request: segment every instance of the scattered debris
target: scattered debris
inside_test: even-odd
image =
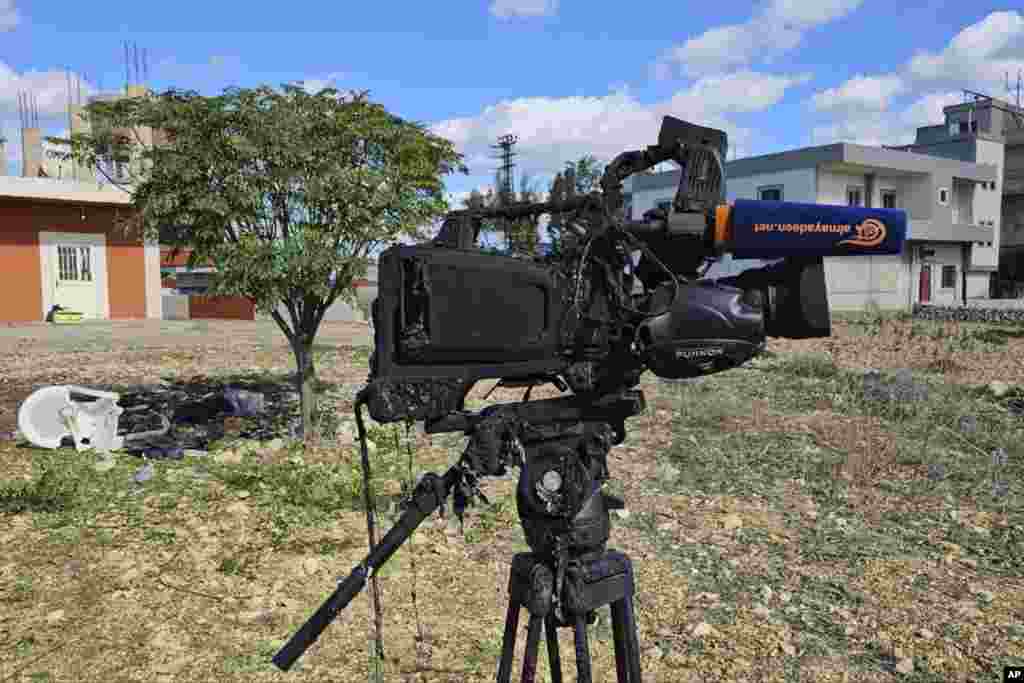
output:
[[[152,460],[206,456],[212,443],[225,439],[270,442],[279,450],[285,439],[299,432],[298,395],[290,384],[254,383],[226,383],[200,376],[186,381],[124,387],[115,385],[98,388],[87,388],[71,385],[44,387],[31,394],[19,410],[19,431],[31,443],[42,448],[59,449],[70,437],[78,451],[94,450],[101,453],[117,450],[143,455]]]
[[[137,472],[133,475],[133,479],[137,484],[141,484],[151,479],[154,474],[154,469],[152,464],[147,462],[143,467],[136,471]]]

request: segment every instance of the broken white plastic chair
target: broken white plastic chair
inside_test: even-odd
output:
[[[72,436],[77,452],[93,449],[103,453],[123,447],[124,438],[117,435],[118,418],[125,410],[116,404],[120,396],[115,393],[98,391],[72,385],[43,387],[30,395],[21,405],[18,415],[19,430],[33,444],[42,448],[57,449],[65,437]],[[79,402],[72,400],[72,394],[95,397],[97,401]]]

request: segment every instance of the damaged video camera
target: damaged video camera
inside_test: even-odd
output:
[[[723,176],[728,137],[723,132],[665,116],[656,146],[621,154],[604,170],[600,191],[541,203],[514,203],[494,209],[449,212],[437,237],[427,244],[389,247],[379,258],[379,293],[373,307],[375,344],[367,393],[369,412],[376,421],[425,420],[428,431],[447,414],[463,410],[464,399],[477,380],[500,377],[499,386],[524,387],[552,383],[579,396],[603,396],[635,386],[647,368],[661,378],[689,378],[730,369],[744,363],[764,348],[766,337],[806,338],[830,336],[830,319],[822,257],[793,246],[795,237],[780,234],[773,244],[784,248],[764,251],[775,262],[728,278],[705,278],[708,267],[729,249]],[[544,214],[558,217],[564,238],[559,256],[526,258],[488,253],[476,246],[483,221],[513,220]],[[682,169],[671,212],[650,211],[639,222],[623,217],[622,180],[670,159]]]

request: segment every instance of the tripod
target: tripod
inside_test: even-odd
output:
[[[570,626],[574,630],[577,683],[592,683],[587,626],[595,621],[595,609],[610,604],[618,683],[641,683],[639,648],[633,604],[634,582],[631,559],[625,554],[605,547],[610,531],[609,508],[623,508],[622,501],[601,491],[600,482],[606,477],[607,425],[598,423],[586,431],[583,439],[550,443],[522,464],[517,495],[520,519],[532,552],[514,555],[509,577],[509,599],[497,683],[509,683],[521,608],[529,612],[528,632],[522,667],[522,683],[534,683],[541,627],[544,626],[552,683],[563,683],[557,629]],[[581,483],[589,493],[570,520],[550,513],[578,507],[571,502],[579,500]],[[566,470],[587,473],[564,484]],[[573,456],[589,456],[572,463]]]
[[[509,579],[510,596],[497,683],[509,683],[520,612],[525,607],[530,614],[522,683],[534,682],[541,625],[545,626],[552,682],[562,683],[556,628],[573,627],[578,683],[591,683],[591,664],[586,627],[594,622],[596,609],[610,604],[618,683],[642,683],[637,631],[633,605],[634,581],[631,561],[624,553],[606,548],[611,529],[609,510],[624,508],[624,502],[601,488],[608,478],[607,453],[625,439],[624,418],[643,412],[644,399],[641,391],[625,391],[594,398],[565,397],[505,405],[477,414],[452,414],[427,425],[428,433],[461,431],[472,436],[462,458],[441,476],[427,472],[417,484],[397,522],[271,660],[282,671],[287,671],[417,528],[452,495],[458,515],[473,496],[483,497],[476,485],[480,476],[502,476],[507,464],[520,467],[516,499],[519,518],[531,552],[515,554]]]

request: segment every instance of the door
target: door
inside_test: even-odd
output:
[[[920,270],[919,293],[919,303],[927,303],[931,301],[931,266],[927,264],[922,264]]]
[[[87,318],[98,318],[97,295],[93,266],[94,262],[94,247],[90,245],[57,243],[56,247],[57,265],[55,270],[54,303],[65,309],[80,312]]]

